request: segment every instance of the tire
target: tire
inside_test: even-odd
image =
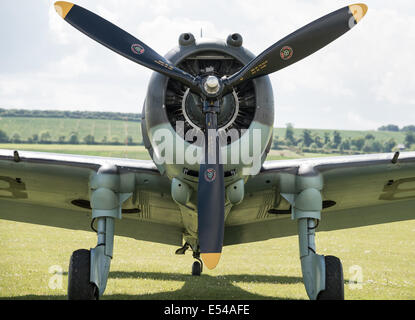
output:
[[[73,252],[70,260],[68,276],[68,300],[98,300],[99,295],[97,286],[90,282],[90,251],[85,249],[81,249]]]
[[[199,261],[195,261],[192,266],[192,275],[199,276],[201,275],[201,263]]]
[[[317,300],[344,300],[344,285],[343,272],[342,265],[340,259],[334,256],[325,256],[326,278],[326,284],[325,282],[326,289],[318,294]]]

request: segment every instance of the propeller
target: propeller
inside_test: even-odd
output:
[[[203,111],[205,115],[205,150],[204,161],[200,166],[199,170],[198,189],[198,226],[199,248],[203,262],[211,270],[218,264],[222,250],[224,231],[224,217],[225,199],[224,170],[223,165],[220,161],[220,146],[218,134],[217,114],[220,110],[220,106],[218,100],[204,100],[203,105]]]
[[[295,31],[277,42],[264,51],[237,72],[224,80],[225,88],[224,92],[228,92],[233,87],[243,82],[278,71],[294,63],[299,61],[327,45],[354,27],[363,17],[366,13],[368,8],[365,4],[354,4],[342,8],[320,18]]]
[[[223,246],[224,228],[225,189],[223,164],[220,163],[220,151],[217,132],[218,128],[217,117],[221,107],[220,102],[222,97],[244,82],[278,71],[298,61],[319,50],[345,33],[356,25],[367,12],[367,6],[363,4],[355,4],[344,7],[320,18],[301,28],[280,40],[264,51],[233,75],[219,79],[214,76],[196,77],[178,68],[145,44],[117,26],[93,13],[81,7],[65,1],[57,1],[55,5],[55,9],[63,19],[88,36],[117,53],[139,64],[162,74],[168,77],[176,79],[202,98],[203,102],[203,112],[205,116],[205,161],[200,165],[198,187],[198,230],[200,251],[202,259],[208,268],[212,269],[218,264]]]
[[[200,91],[198,87],[199,83],[195,77],[184,71],[176,67],[144,43],[125,31],[108,21],[86,9],[72,3],[63,1],[57,1],[54,6],[58,14],[67,22],[80,31],[101,44],[123,56],[139,64],[172,78],[176,79],[197,92]]]

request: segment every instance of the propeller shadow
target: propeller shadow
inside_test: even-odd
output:
[[[216,299],[221,300],[251,300],[288,299],[286,298],[272,297],[249,292],[239,287],[234,283],[259,283],[286,284],[291,284],[302,283],[302,278],[298,277],[277,276],[265,275],[251,275],[247,274],[235,275],[213,276],[207,275],[195,276],[178,273],[137,272],[114,271],[110,273],[110,279],[145,279],[163,281],[179,281],[185,283],[179,290],[137,295],[104,295],[103,299],[136,299],[175,300],[179,299],[192,300]]]
[[[155,293],[139,294],[134,295],[128,294],[105,294],[100,298],[103,300],[290,300],[294,298],[284,297],[267,296],[249,292],[239,287],[236,283],[268,283],[277,285],[302,283],[302,278],[298,277],[282,276],[241,274],[237,275],[232,275],[212,276],[208,275],[194,276],[180,273],[144,272],[110,271],[109,280],[114,279],[128,279],[135,280],[139,279],[146,280],[169,281],[175,281],[184,282],[184,284],[180,289],[173,291],[164,291]],[[0,300],[58,300],[67,299],[67,295],[26,295],[22,296],[1,297]],[[67,276],[67,271],[62,273]]]

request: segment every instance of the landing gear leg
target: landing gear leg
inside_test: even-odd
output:
[[[320,255],[316,253],[315,236],[315,230],[321,218],[322,202],[322,197],[320,191],[322,188],[322,181],[320,175],[309,176],[296,176],[296,185],[299,189],[296,194],[282,194],[292,204],[292,218],[297,220],[300,257],[304,284],[308,297],[312,300],[344,300],[344,287],[342,266],[340,261],[337,257]]]
[[[92,218],[97,221],[97,246],[89,251],[84,249],[75,251],[71,257],[68,278],[68,298],[80,300],[97,299],[104,293],[108,278],[111,260],[113,255],[114,231],[115,218],[121,219],[121,204],[131,196],[135,186],[134,181],[134,175],[128,174],[122,176],[118,174],[118,167],[110,165],[103,165],[92,178],[90,183],[91,187],[91,196]]]
[[[301,265],[305,287],[308,295],[310,299],[323,300],[344,300],[344,286],[342,266],[339,258],[332,256],[325,256],[316,254],[315,237],[316,219],[305,218],[298,221]]]

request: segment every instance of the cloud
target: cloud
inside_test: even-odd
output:
[[[401,1],[397,4],[386,0],[366,0],[369,10],[365,18],[351,31],[318,52],[297,63],[270,76],[274,89],[277,125],[282,126],[289,122],[295,123],[296,127],[374,129],[378,124],[393,123],[398,125],[415,124],[415,114],[412,109],[415,102],[415,66],[411,62],[415,44],[415,4],[411,1]],[[151,71],[122,57],[93,41],[65,22],[54,12],[53,1],[44,0],[40,2],[26,1],[25,6],[36,8],[45,15],[14,16],[8,20],[6,15],[0,21],[0,27],[4,24],[19,34],[30,26],[31,32],[42,36],[42,41],[26,39],[24,44],[17,43],[13,47],[0,53],[0,61],[10,61],[29,48],[36,48],[37,55],[27,56],[24,67],[18,67],[20,61],[15,61],[16,66],[0,69],[0,107],[11,107],[97,110],[135,112],[140,111],[144,100]],[[79,0],[78,4],[115,23],[147,44],[163,55],[177,44],[177,39],[182,32],[192,32],[197,38],[202,27],[204,37],[225,38],[229,33],[240,32],[244,38],[244,46],[253,52],[258,54],[281,38],[315,19],[348,4],[349,1],[318,0],[313,2],[302,0],[279,2],[268,0],[259,1],[213,0],[209,2],[185,0],[179,1],[156,0],[150,1],[132,1],[110,0],[97,1]]]

